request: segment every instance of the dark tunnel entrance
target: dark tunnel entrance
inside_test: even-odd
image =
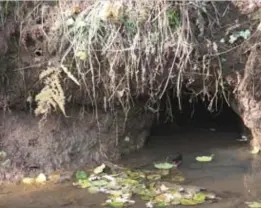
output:
[[[213,102],[212,107],[209,111],[208,108],[211,102],[207,99],[203,100],[202,97],[195,97],[192,101],[190,94],[186,94],[184,93],[181,99],[181,110],[179,107],[179,102],[177,98],[173,99],[166,93],[165,97],[163,98],[159,115],[155,121],[151,131],[151,135],[166,134],[173,134],[177,131],[182,129],[186,131],[207,131],[230,132],[238,133],[238,137],[240,137],[245,133],[249,133],[242,123],[241,119],[233,110],[228,104],[225,99],[221,96],[217,100]]]

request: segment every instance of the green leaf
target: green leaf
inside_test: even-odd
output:
[[[205,201],[206,197],[206,195],[204,193],[200,192],[196,194],[195,194],[193,198],[193,200],[199,202],[199,203],[203,203]]]
[[[254,208],[261,208],[261,202],[244,202],[249,206],[247,207]]]
[[[83,179],[87,179],[88,177],[87,173],[84,171],[77,171],[76,174],[76,179],[78,180]]]
[[[123,184],[125,184],[132,185],[138,184],[140,183],[136,180],[130,179],[122,179],[119,181]]]
[[[184,198],[180,200],[180,203],[183,205],[196,205],[200,203],[192,199],[184,199]]]
[[[82,188],[87,188],[91,186],[91,183],[87,180],[89,179],[80,179],[78,183],[78,185]]]
[[[100,173],[102,173],[106,166],[104,165],[106,164],[103,164],[95,168],[93,172],[95,173],[93,174],[97,174],[96,175]]]
[[[209,155],[211,156],[197,156],[196,159],[197,161],[202,162],[208,162],[212,161],[214,155]]]
[[[170,163],[164,162],[166,163],[158,163],[154,164],[154,167],[158,169],[170,169],[174,167],[174,165]]]
[[[117,202],[113,201],[113,202],[108,203],[108,205],[115,208],[119,208],[124,207],[124,204],[126,203],[122,202]]]
[[[133,171],[127,170],[126,173],[129,177],[136,180],[143,179],[145,178],[145,174],[143,172],[139,171]]]
[[[167,204],[163,202],[159,202],[154,205],[157,207],[166,207],[167,205]]]
[[[105,186],[109,183],[105,180],[96,180],[98,181],[93,181],[92,184],[93,186],[102,187],[100,186]]]

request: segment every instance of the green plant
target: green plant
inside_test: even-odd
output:
[[[178,13],[174,10],[171,10],[171,9],[167,11],[167,15],[170,27],[173,29],[175,29],[180,26],[180,22]]]

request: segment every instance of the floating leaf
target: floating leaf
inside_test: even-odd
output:
[[[129,177],[135,180],[144,179],[146,177],[144,173],[140,171],[133,171],[127,170],[126,173]]]
[[[108,205],[115,208],[119,208],[124,207],[125,202],[124,204],[124,202],[119,202],[111,201],[113,202],[109,202]]]
[[[261,202],[244,202],[249,206],[247,207],[254,208],[261,208]]]
[[[77,171],[76,174],[76,179],[80,180],[81,179],[87,179],[88,177],[87,173],[84,171]]]
[[[152,175],[148,175],[147,178],[148,180],[157,181],[155,180],[160,180],[161,179],[161,175],[157,174],[150,174]]]
[[[174,165],[170,163],[164,162],[166,163],[160,163],[154,164],[154,167],[158,169],[170,169],[174,167]]]
[[[157,196],[156,195],[155,191],[151,189],[152,190],[145,188],[147,187],[143,184],[139,184],[137,185],[132,188],[132,192],[140,196],[144,196],[151,197]]]
[[[92,184],[93,185],[98,187],[105,186],[109,183],[105,180],[96,180],[98,181],[93,181]]]
[[[91,194],[95,194],[99,192],[99,188],[98,188],[94,186],[88,188],[88,192]]]
[[[165,207],[169,204],[167,204],[163,202],[158,202],[160,203],[156,203],[155,206],[158,207]]]
[[[210,155],[212,156],[197,156],[196,159],[197,161],[202,162],[208,162],[212,161],[214,155]]]
[[[170,189],[163,184],[160,186],[160,190],[163,192],[164,192],[168,190]]]
[[[95,168],[93,172],[95,173],[93,174],[97,174],[96,175],[100,173],[102,173],[106,166],[104,165],[106,164],[103,164]]]
[[[206,195],[204,193],[200,192],[196,194],[195,194],[193,198],[193,200],[198,201],[196,202],[203,203],[205,201],[206,197]]]
[[[82,188],[87,188],[91,186],[92,184],[87,180],[89,179],[80,179],[76,185],[78,185]]]
[[[141,199],[145,201],[149,201],[153,199],[153,197],[145,195],[140,195],[140,199]]]
[[[120,181],[122,184],[126,184],[133,185],[138,184],[140,183],[136,180],[130,179],[123,179]]]
[[[192,199],[186,199],[184,198],[180,200],[181,205],[196,205],[200,203]]]

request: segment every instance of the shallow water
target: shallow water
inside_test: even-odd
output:
[[[183,173],[186,179],[185,183],[201,186],[219,193],[223,199],[220,203],[200,205],[195,207],[222,208],[227,208],[246,207],[244,201],[253,201],[261,199],[261,156],[251,155],[248,143],[236,141],[241,137],[238,133],[220,129],[213,131],[206,129],[187,129],[177,129],[174,134],[171,129],[161,129],[160,133],[154,135],[147,146],[139,152],[124,157],[121,163],[129,167],[136,168],[147,168],[152,167],[152,164],[157,161],[162,161],[178,152],[183,153],[183,163],[179,168]],[[104,195],[89,195],[86,190],[78,189],[72,186],[70,182],[64,184],[49,185],[39,186],[26,186],[22,185],[16,186],[2,186],[0,190],[0,207],[15,207],[37,208],[50,207],[68,207],[72,208],[91,207],[101,207],[101,204],[105,199]],[[195,157],[201,155],[208,155],[213,153],[215,156],[212,162],[203,164],[195,161]],[[145,208],[144,202],[139,201],[132,207]]]

